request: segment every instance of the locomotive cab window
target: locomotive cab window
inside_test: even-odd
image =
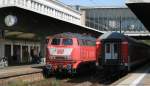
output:
[[[63,45],[72,45],[73,43],[72,39],[66,38],[67,39],[63,39],[62,42]]]
[[[60,39],[58,38],[53,38],[51,44],[54,45],[60,45]]]

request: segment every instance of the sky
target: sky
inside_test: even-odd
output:
[[[58,0],[68,5],[76,5],[89,6],[125,6],[125,0]]]

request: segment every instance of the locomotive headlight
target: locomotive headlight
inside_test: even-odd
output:
[[[51,56],[49,56],[49,59],[51,59]]]
[[[52,56],[49,56],[49,59],[52,59]]]
[[[66,68],[67,70],[71,70],[72,69],[72,65],[71,64],[67,64]]]
[[[65,59],[70,60],[71,60],[71,56],[66,56]]]
[[[51,56],[48,58],[52,59],[55,59],[55,56]]]
[[[46,67],[47,69],[51,69],[52,67],[52,65],[51,64],[47,64]]]
[[[55,56],[53,56],[53,59],[55,59]]]
[[[63,57],[66,59],[68,59],[68,56]]]

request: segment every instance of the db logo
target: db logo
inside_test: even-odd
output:
[[[57,52],[57,54],[63,54],[64,53],[64,49],[58,49]]]

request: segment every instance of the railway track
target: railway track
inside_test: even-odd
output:
[[[133,72],[133,74],[136,73],[145,73],[140,71],[142,71],[149,67],[149,63],[148,65],[144,65],[139,67],[140,68],[135,68],[137,69],[130,72],[132,73],[128,73],[116,71],[117,69],[114,69],[115,71],[109,71],[109,69],[104,69],[106,70],[99,68],[95,71],[97,72],[89,72],[91,71],[75,76],[77,77],[71,77],[71,78],[67,76],[61,77],[52,76],[52,77],[48,79],[47,78],[48,82],[52,82],[50,83],[49,84],[53,86],[102,86],[109,85],[114,86],[118,85],[119,86],[118,84],[123,81],[127,79],[128,81],[128,79],[131,75]],[[37,86],[44,86],[44,85],[34,85]],[[45,86],[48,86],[46,84]],[[58,85],[53,85],[56,84]]]
[[[26,82],[29,82],[24,86],[29,86],[29,83],[32,86],[97,86],[106,85],[110,85],[115,81],[121,77],[122,77],[123,74],[121,74],[118,72],[111,71],[111,72],[107,70],[100,69],[96,69],[98,70],[95,70],[95,72],[87,71],[83,73],[82,73],[79,75],[73,76],[75,77],[70,77],[69,75],[67,76],[52,75],[50,78],[44,79],[42,75],[42,72],[37,74],[29,74],[29,78],[27,75],[22,76],[18,76],[11,79],[12,78],[8,79],[11,80],[13,79],[13,82],[15,78],[17,80],[21,80],[21,79]],[[18,71],[19,69],[21,74],[23,70],[25,73],[25,70],[29,71],[30,69],[30,71],[37,70],[41,70],[38,68],[32,68],[25,66],[25,68],[19,67],[14,69],[14,68],[9,71],[13,73],[15,73],[12,71],[15,71],[20,72]],[[22,86],[20,85],[14,85],[17,86]],[[37,80],[37,79],[41,79],[42,80]],[[3,84],[5,83],[3,80]],[[7,85],[5,86],[10,86],[8,85]],[[9,72],[8,70],[7,72]],[[31,81],[33,82],[30,82]]]
[[[47,85],[62,86],[97,86],[110,85],[121,77],[123,77],[124,74],[119,74],[117,73],[113,74],[109,72],[111,71],[105,70],[106,71],[102,70],[98,70],[95,72],[91,72],[93,73],[87,72],[78,76],[72,77],[65,76],[61,77],[63,76],[59,77],[61,76],[56,77],[56,75],[54,75],[49,78],[45,81],[46,82],[45,84],[47,83]],[[31,84],[34,86],[47,86],[45,85],[39,85],[37,84],[43,83],[42,80],[41,82],[33,83]]]

